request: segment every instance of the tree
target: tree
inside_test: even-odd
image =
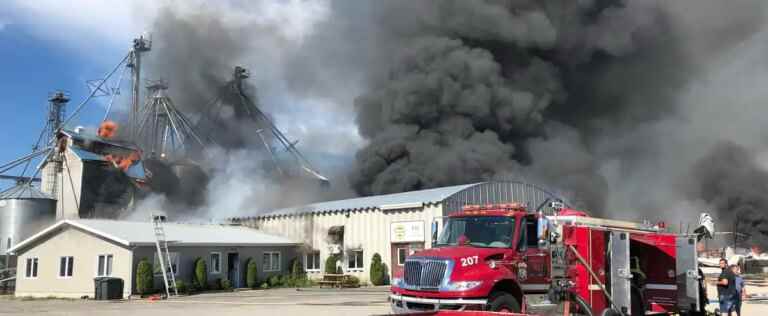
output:
[[[139,293],[143,295],[148,294],[152,292],[154,288],[154,283],[152,266],[146,258],[141,259],[137,266],[136,277],[136,288]]]
[[[337,253],[336,255],[332,255],[327,258],[325,264],[325,273],[328,274],[333,274],[337,273],[337,268],[336,264],[339,259],[339,255]]]
[[[257,271],[257,265],[256,260],[252,259],[254,258],[249,258],[246,269],[246,283],[249,288],[255,288],[258,284],[257,280],[258,276]]]
[[[291,265],[291,277],[292,277],[296,280],[300,280],[304,278],[306,276],[303,267],[302,262],[297,258],[292,260]]]
[[[374,285],[384,285],[385,281],[385,272],[381,257],[378,253],[374,253],[371,262],[370,271],[369,269],[370,277],[370,282]]]
[[[197,286],[201,289],[205,289],[207,286],[207,266],[205,260],[201,258],[197,258],[195,262],[195,279]]]

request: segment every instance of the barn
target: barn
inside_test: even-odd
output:
[[[300,250],[306,271],[313,278],[322,278],[326,260],[330,257],[340,258],[337,263],[346,274],[354,275],[368,283],[371,259],[374,254],[380,254],[390,276],[403,267],[405,256],[420,249],[430,248],[434,239],[438,236],[444,217],[459,210],[465,205],[510,203],[514,202],[523,203],[531,209],[546,205],[548,201],[561,200],[558,194],[533,184],[509,181],[493,181],[391,194],[324,202],[263,212],[253,216],[228,219],[233,223],[284,236],[304,245]]]

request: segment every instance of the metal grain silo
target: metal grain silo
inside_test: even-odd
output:
[[[19,184],[0,193],[0,255],[4,254],[9,248],[46,227],[54,223],[56,219],[56,200],[51,196],[41,191],[29,184]]]

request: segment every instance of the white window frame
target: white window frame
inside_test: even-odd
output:
[[[74,273],[74,257],[72,256],[60,256],[58,262],[57,278],[62,279],[69,279],[73,277]],[[62,275],[62,258],[64,261],[64,275]],[[68,275],[67,274],[71,269],[71,273],[72,274]]]
[[[265,251],[262,255],[262,264],[264,265],[264,260],[264,256],[269,256],[269,266],[264,266],[263,268],[265,273],[266,272],[278,272],[282,271],[282,259],[281,252],[279,251]],[[275,263],[272,259],[275,254],[277,255],[277,264],[275,268]]]
[[[219,274],[221,273],[222,259],[222,253],[220,252],[210,252],[209,256],[210,266],[211,264],[210,274]],[[218,266],[215,266],[213,261],[212,258],[213,255],[217,255],[219,260],[218,261]]]
[[[306,253],[304,257],[304,267],[306,272],[317,272],[321,271],[320,256],[320,251],[312,251],[307,253]],[[313,257],[313,261],[317,266],[317,268],[310,268],[309,265],[309,257]],[[317,259],[315,262],[314,257],[316,255],[317,255]]]
[[[355,250],[350,250],[348,255],[347,258],[347,269],[350,271],[363,271],[365,268],[364,261],[365,263],[364,254],[364,250],[362,249],[353,249]],[[361,255],[360,256],[360,262],[358,262],[356,254],[358,251]],[[353,268],[349,265],[354,261],[355,265]]]
[[[25,279],[37,279],[39,274],[39,258],[37,257],[27,257],[25,263]],[[28,265],[29,267],[31,263],[32,267],[28,269]],[[29,272],[31,273],[27,274],[27,270],[31,271]]]
[[[114,255],[112,254],[100,254],[96,256],[95,272],[95,276],[98,277],[109,277],[113,275],[114,269]],[[103,275],[99,269],[99,261],[101,257],[105,258],[104,266],[105,270],[109,270],[107,274],[106,271]],[[110,266],[110,262],[109,258],[112,257],[111,264]],[[107,267],[111,268],[107,269]]]

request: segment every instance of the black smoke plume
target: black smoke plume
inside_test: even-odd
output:
[[[601,212],[608,187],[598,172],[592,142],[607,132],[620,130],[674,112],[668,95],[681,84],[686,63],[675,56],[677,48],[666,30],[666,17],[654,1],[635,2],[627,1],[388,1],[377,10],[383,17],[375,21],[397,21],[383,26],[402,46],[395,51],[395,60],[382,77],[374,81],[372,89],[355,100],[359,131],[370,143],[357,153],[357,164],[352,183],[360,194],[381,194],[487,180],[506,174],[519,177],[525,175],[574,192],[583,206]],[[648,66],[663,69],[668,80],[662,85],[646,71]]]
[[[758,165],[755,153],[740,145],[730,142],[724,142],[717,145],[705,156],[701,158],[692,166],[686,187],[689,199],[702,201],[712,208],[713,213],[717,214],[721,225],[718,229],[722,231],[731,231],[750,234],[750,241],[765,250],[768,245],[768,171]]]
[[[362,139],[349,172],[351,185],[358,195],[380,194],[502,178],[521,178],[571,193],[579,206],[620,217],[654,216],[688,221],[692,214],[677,211],[678,202],[696,197],[678,191],[679,179],[690,177],[688,169],[720,140],[735,140],[751,149],[766,148],[760,140],[768,95],[763,87],[768,80],[764,59],[768,51],[764,0],[734,0],[624,1],[620,0],[348,1],[302,2],[303,7],[328,5],[328,11],[299,42],[280,38],[281,23],[233,23],[213,10],[182,14],[171,9],[157,16],[154,54],[162,57],[152,68],[157,76],[170,79],[171,94],[179,107],[205,110],[205,102],[230,76],[233,65],[249,66],[255,86],[286,98],[327,102],[329,106],[289,109],[293,122],[326,121],[333,125],[354,125]],[[308,130],[307,135],[324,135],[301,145],[334,149],[340,140],[356,139],[345,128],[333,132]],[[354,151],[347,147],[329,158],[346,162]],[[243,9],[248,17],[261,11]]]

